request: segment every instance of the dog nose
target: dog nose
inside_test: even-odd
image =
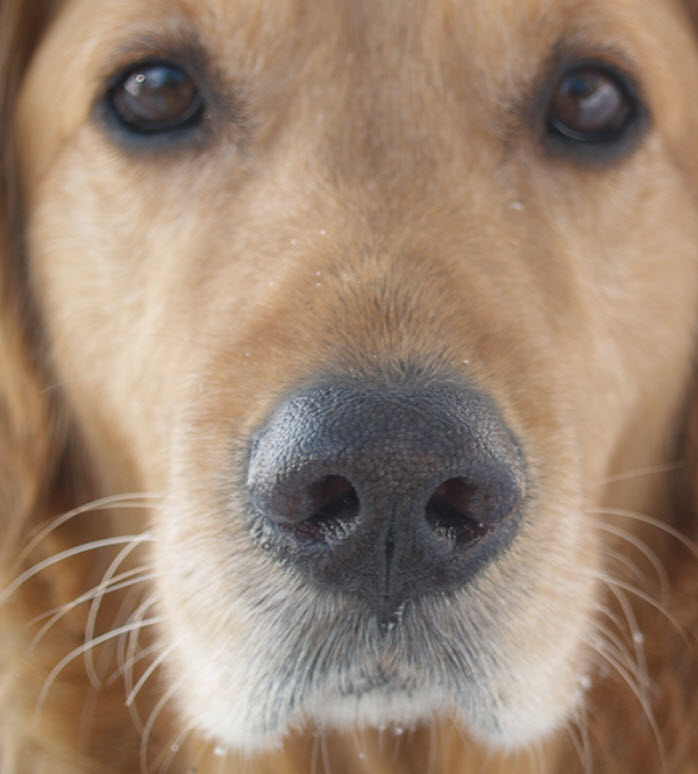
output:
[[[382,621],[390,621],[406,600],[429,594],[445,594],[461,587],[508,545],[519,523],[525,485],[524,461],[518,446],[493,401],[476,389],[453,382],[429,382],[421,385],[325,384],[300,392],[283,401],[251,441],[247,486],[253,522],[263,544],[277,553],[281,560],[321,587],[364,598]]]

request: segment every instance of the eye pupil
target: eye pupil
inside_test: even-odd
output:
[[[133,68],[122,75],[110,95],[112,108],[122,124],[132,131],[145,134],[159,133],[194,124],[201,118],[203,110],[203,100],[193,79],[177,66],[165,63],[146,63]]]
[[[578,68],[566,74],[559,83],[554,93],[550,104],[548,116],[548,126],[551,131],[567,139],[579,142],[593,143],[610,142],[619,138],[632,115],[632,101],[627,91],[618,78],[598,66],[587,66]]]

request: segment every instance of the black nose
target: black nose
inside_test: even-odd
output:
[[[318,585],[365,598],[383,621],[390,619],[405,600],[426,594],[442,594],[460,587],[507,545],[517,527],[524,491],[524,464],[519,448],[493,402],[475,389],[450,382],[433,382],[420,385],[327,384],[303,391],[282,403],[252,441],[247,484],[253,516],[263,543]]]

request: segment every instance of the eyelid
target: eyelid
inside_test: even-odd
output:
[[[561,137],[572,142],[598,143],[613,142],[620,138],[630,123],[635,118],[636,108],[636,101],[624,78],[606,66],[598,63],[583,64],[576,65],[564,72],[552,91],[550,100],[547,107],[546,124],[549,131],[558,133]],[[560,117],[559,113],[555,113],[556,107],[560,107],[558,99],[564,100],[568,95],[563,94],[565,85],[570,83],[587,85],[589,79],[596,79],[597,88],[592,96],[586,95],[586,100],[598,98],[602,94],[617,97],[619,114],[614,124],[601,129],[587,128],[578,128],[570,124],[568,120],[574,120],[574,116]],[[580,99],[585,95],[579,95]]]
[[[145,61],[173,61],[189,71],[206,73],[208,66],[208,57],[205,49],[196,36],[184,29],[180,33],[138,32],[131,35],[124,43],[113,48],[101,69],[101,80],[105,87],[131,66]]]
[[[196,78],[188,73],[186,69],[174,62],[157,59],[137,63],[125,69],[117,78],[113,87],[107,92],[106,97],[110,109],[127,130],[147,134],[172,131],[193,125],[203,119],[205,112],[205,102]],[[137,95],[129,88],[135,75],[136,82],[147,83],[148,76],[158,72],[162,74],[182,76],[179,83],[191,87],[191,99],[184,107],[180,115],[159,119],[137,116],[138,101],[145,100],[147,109],[147,94]],[[162,91],[170,87],[165,83],[160,83]],[[130,106],[129,101],[136,103]]]
[[[247,140],[251,126],[251,120],[247,110],[246,90],[242,81],[237,82],[215,67],[208,53],[194,34],[184,33],[172,35],[146,34],[135,35],[122,46],[114,49],[102,68],[93,103],[93,120],[115,145],[128,152],[166,152],[168,148],[203,150],[218,135],[236,147]],[[180,130],[175,129],[168,137],[156,134],[140,136],[123,129],[109,112],[108,95],[121,81],[128,70],[148,62],[170,63],[181,69],[192,78],[197,87],[205,106],[203,120],[196,126]]]
[[[584,43],[584,36],[580,36],[581,42],[572,44],[567,41],[560,42],[541,69],[532,88],[534,95],[530,100],[530,120],[535,129],[540,147],[547,156],[585,164],[602,166],[624,158],[634,150],[651,126],[651,118],[641,81],[635,74],[640,71],[630,56],[621,47],[595,46]],[[580,67],[598,67],[612,74],[617,78],[632,101],[634,108],[634,116],[631,124],[616,143],[576,143],[555,137],[547,130],[547,109],[555,90],[565,75]]]

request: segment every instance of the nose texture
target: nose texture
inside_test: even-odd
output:
[[[525,486],[524,462],[518,446],[493,402],[474,388],[447,381],[413,385],[380,385],[338,382],[309,388],[285,399],[251,441],[247,486],[253,519],[265,544],[317,585],[364,598],[383,622],[391,620],[406,600],[427,594],[444,594],[463,586],[509,542],[518,525]]]

